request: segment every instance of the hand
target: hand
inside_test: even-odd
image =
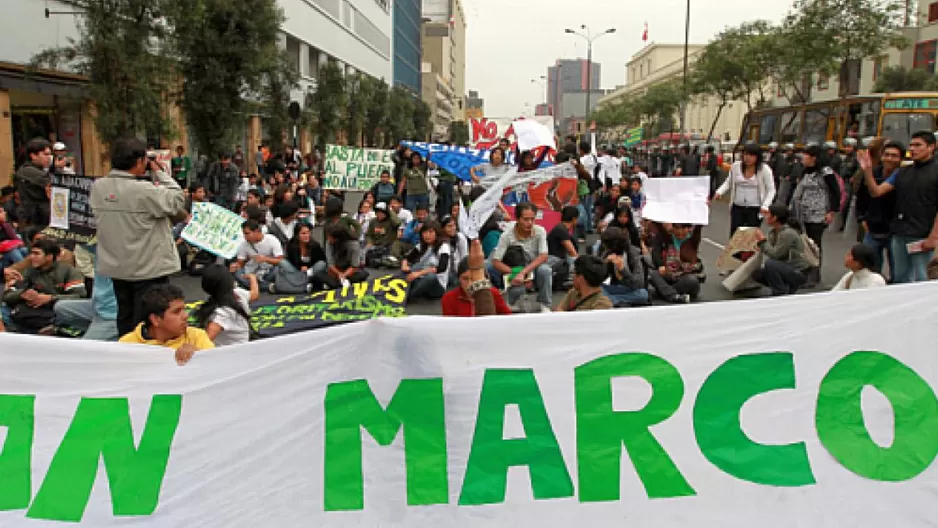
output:
[[[308,267],[304,266],[302,266],[300,270],[302,272],[306,272],[308,271]]]
[[[480,240],[476,239],[470,243],[468,258],[469,269],[482,268],[484,265],[484,255],[482,246]]]
[[[34,289],[28,289],[21,294],[21,299],[30,302],[34,300],[39,294]]]
[[[513,286],[517,286],[515,287],[522,286],[524,283],[524,273],[520,273],[514,277],[511,281],[510,284]]]
[[[721,194],[717,193],[716,193],[713,198],[714,201],[718,201],[721,200],[722,196]]]
[[[658,271],[660,275],[664,276],[667,274],[667,270],[665,266],[662,266],[658,268]]]
[[[267,261],[267,257],[260,255],[255,255],[252,260],[257,263],[266,263]]]
[[[922,246],[925,251],[930,251],[935,250],[938,246],[938,238],[930,237],[922,241]]]
[[[48,294],[37,294],[32,300],[27,303],[32,307],[36,308],[47,305],[52,302],[52,296]]]
[[[862,150],[857,152],[857,160],[861,169],[865,171],[872,170],[872,162],[870,154],[868,150]]]
[[[825,220],[824,218],[825,223],[829,225],[833,222],[834,218],[834,213],[830,212],[825,215]]]
[[[187,343],[182,345],[181,347],[177,349],[175,354],[177,365],[182,366],[188,363],[192,358],[197,350],[193,345]]]
[[[756,238],[757,242],[761,242],[765,240],[766,240],[766,238],[763,232],[759,229],[758,228],[754,234],[755,239]]]
[[[405,279],[408,283],[412,283],[413,282],[421,276],[418,273],[414,272],[412,273],[408,273],[405,278]]]

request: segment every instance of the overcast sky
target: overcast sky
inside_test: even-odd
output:
[[[564,33],[565,28],[577,29],[584,23],[595,33],[614,27],[618,32],[598,39],[593,45],[593,61],[602,64],[601,88],[612,88],[626,83],[625,63],[644,45],[641,39],[645,21],[649,27],[649,43],[684,43],[685,0],[461,0],[467,19],[467,89],[478,90],[485,101],[485,112],[488,117],[515,117],[526,113],[533,114],[533,106],[545,100],[545,85],[530,82],[547,73],[547,69],[556,59],[586,57],[587,48],[585,39]],[[780,21],[791,6],[792,0],[769,2],[753,2],[749,0],[691,0],[690,42],[705,44],[724,28],[749,20],[760,19]]]

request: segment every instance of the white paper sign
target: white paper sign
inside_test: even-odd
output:
[[[746,528],[916,528],[931,525],[938,496],[938,400],[938,356],[934,352],[938,283],[677,307],[497,317],[380,319],[197,353],[187,366],[176,366],[173,349],[0,333],[0,525],[5,528],[66,526],[125,527],[424,527],[521,528],[563,527]],[[662,321],[679,321],[672,331],[662,331]],[[818,314],[838,314],[818,324]]]
[[[643,211],[643,218],[658,222],[677,223],[683,223],[697,225],[707,225],[709,221],[709,207],[707,203],[709,192],[709,176],[701,177],[685,177],[651,178],[646,181],[643,190],[646,196],[647,203]]]
[[[517,147],[519,152],[529,151],[542,146],[547,146],[556,151],[556,141],[553,132],[544,125],[534,120],[526,119],[513,121],[513,127],[517,140]]]
[[[460,221],[460,231],[470,240],[477,238],[482,227],[492,214],[497,208],[502,196],[503,191],[509,184],[518,175],[516,167],[512,167],[496,181],[492,184],[484,194],[472,203],[471,207],[467,215],[467,222]]]
[[[53,186],[51,190],[50,203],[50,221],[49,226],[55,228],[69,230],[69,210],[70,190],[66,187]]]

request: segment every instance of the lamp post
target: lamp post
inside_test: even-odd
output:
[[[684,45],[683,68],[683,95],[681,104],[680,125],[681,143],[685,138],[683,138],[686,120],[688,69],[689,30],[690,26],[690,0],[686,0],[685,40]]]
[[[595,40],[605,35],[615,33],[617,28],[610,28],[599,34],[594,36],[586,25],[581,25],[582,33],[571,29],[565,29],[565,33],[576,35],[585,39],[588,43],[587,64],[587,80],[586,105],[584,119],[587,119],[590,113],[590,103],[592,87],[591,67],[592,65],[592,45]]]
[[[540,76],[539,79],[531,79],[531,84],[540,84],[544,86],[545,92],[545,102],[549,110],[550,104],[548,100],[547,85],[547,76]]]

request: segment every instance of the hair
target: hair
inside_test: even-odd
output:
[[[296,215],[299,209],[299,205],[294,201],[286,201],[281,204],[277,205],[275,217],[282,219],[292,216]]]
[[[348,231],[344,226],[339,223],[337,223],[328,226],[325,230],[325,235],[334,239],[339,242],[343,242],[353,240]]]
[[[252,219],[247,219],[242,225],[242,230],[246,229],[253,232],[260,231],[260,223]]]
[[[561,212],[561,222],[570,222],[579,219],[579,211],[577,207],[572,205],[564,206]]]
[[[342,200],[334,197],[330,197],[325,204],[324,211],[324,215],[328,218],[333,218],[341,216],[343,212],[344,204]]]
[[[489,162],[492,163],[496,152],[500,152],[502,155],[502,161],[503,163],[507,161],[507,156],[505,151],[501,146],[497,146],[492,148],[489,155]]]
[[[143,319],[145,325],[149,325],[151,315],[162,317],[169,308],[173,301],[185,301],[185,294],[181,288],[172,284],[159,284],[152,286],[144,291],[141,297],[140,302]]]
[[[412,151],[409,157],[410,162],[411,160],[412,166],[417,166],[417,164],[414,164],[413,161],[415,157],[419,159],[421,165],[423,162],[423,157],[420,153],[416,151]]]
[[[519,202],[515,207],[515,215],[516,219],[520,219],[521,215],[525,212],[529,211],[533,211],[536,215],[538,211],[537,206],[532,203],[528,202]]]
[[[898,150],[900,154],[900,158],[905,156],[906,150],[906,146],[902,143],[898,141],[889,140],[884,143],[879,153],[880,161],[883,153],[888,149],[894,149]]]
[[[111,143],[110,151],[111,153],[111,164],[113,168],[118,170],[127,171],[134,168],[139,160],[145,158],[147,154],[147,147],[145,141],[135,138],[118,138]]]
[[[291,187],[286,184],[281,185],[275,190],[274,195],[275,203],[279,204],[284,202],[284,199],[287,192],[293,192]]]
[[[13,196],[15,193],[15,188],[11,185],[7,185],[9,186],[4,186],[0,191],[0,197],[4,197]]]
[[[606,228],[601,236],[601,244],[608,252],[616,254],[623,254],[627,252],[629,248],[630,242],[629,232],[613,225]]]
[[[562,164],[568,162],[571,158],[570,154],[562,150],[555,155],[555,164]]]
[[[769,206],[769,214],[776,217],[780,224],[789,226],[797,231],[801,232],[801,225],[799,221],[791,215],[791,211],[788,206],[779,204]]]
[[[441,224],[432,220],[423,223],[419,230],[419,237],[420,255],[424,254],[430,248],[425,246],[423,240],[423,235],[425,232],[432,231],[436,234],[436,240],[432,248],[434,251],[439,249],[439,248],[445,241],[445,235],[442,235],[442,228]]]
[[[261,193],[256,189],[250,189],[247,193],[248,196],[252,196],[257,197],[259,201],[262,197]]]
[[[592,151],[592,149],[591,144],[587,141],[581,141],[578,146],[579,150],[583,152],[588,153]]]
[[[51,147],[50,142],[45,139],[41,138],[35,138],[26,143],[26,154],[29,156],[40,153]]]
[[[583,277],[590,286],[595,288],[601,286],[607,275],[605,263],[597,257],[590,255],[584,255],[577,258],[574,264],[574,273]]]
[[[756,161],[755,168],[757,172],[760,170],[763,163],[762,152],[761,146],[755,143],[747,143],[744,147],[743,152],[744,156],[746,154],[752,155],[756,157]],[[745,164],[745,161],[742,162]]]
[[[621,206],[617,206],[613,213],[613,217],[609,227],[617,227],[625,231],[628,235],[631,242],[635,244],[640,244],[640,234],[634,218],[634,214],[631,208],[627,203]],[[624,225],[620,224],[618,220],[619,216],[624,213],[627,214],[628,222]]]
[[[261,225],[266,224],[266,213],[265,209],[258,205],[249,205],[243,210],[249,220],[253,221]]]
[[[851,253],[853,260],[857,262],[865,269],[872,270],[876,269],[876,262],[875,258],[876,254],[876,250],[870,246],[863,244],[856,244],[851,249]]]
[[[202,272],[201,286],[203,291],[208,295],[208,299],[196,311],[195,317],[200,328],[206,328],[218,308],[229,308],[233,310],[250,324],[251,317],[234,294],[234,279],[230,272],[222,266],[214,263],[205,267]]]
[[[415,207],[413,212],[416,214],[419,211],[425,211],[429,212],[429,207],[427,204],[423,203],[418,203]]]
[[[912,134],[911,139],[920,139],[924,141],[928,146],[935,146],[938,141],[935,136],[933,132],[929,131],[922,130]]]
[[[200,189],[205,189],[204,185],[200,183],[194,183],[190,185],[189,190],[190,194],[194,194],[196,192]]]
[[[390,171],[386,169],[383,169],[380,174],[379,177],[381,176],[385,176],[386,175],[390,177],[391,175]]]
[[[51,255],[54,261],[60,256],[61,249],[58,243],[51,239],[46,238],[33,242],[32,248],[41,250],[47,256]]]

